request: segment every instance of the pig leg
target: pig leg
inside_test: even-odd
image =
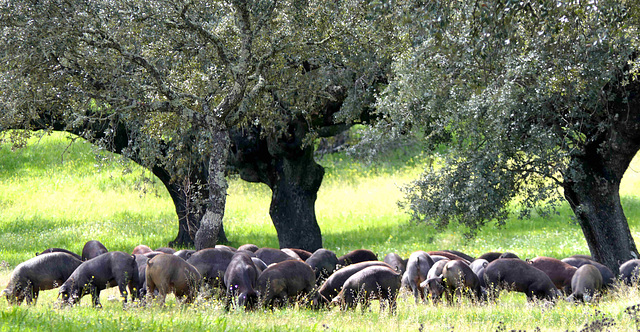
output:
[[[155,297],[155,294],[156,286],[152,279],[151,278],[147,278],[146,283],[147,283],[146,288],[147,286],[147,294],[146,294],[149,303],[153,303],[152,302]]]
[[[26,288],[23,290],[25,298],[27,305],[31,305],[33,299],[33,295],[34,289],[32,284],[30,283],[32,282],[27,282]]]
[[[100,294],[100,290],[95,287],[96,286],[91,286],[90,292],[92,297],[92,300],[94,307],[99,307],[101,308],[102,306],[99,299]]]
[[[32,287],[33,300],[33,304],[34,306],[37,302],[37,301],[39,294],[39,289],[35,288]]]
[[[126,283],[119,283],[118,285],[121,296],[125,304],[126,303],[127,303],[128,292],[127,291],[127,287]]]

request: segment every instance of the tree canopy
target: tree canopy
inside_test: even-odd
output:
[[[377,102],[378,110],[391,120],[385,123],[385,132],[388,124],[428,132],[428,138],[447,137],[449,149],[441,164],[427,172],[407,189],[406,205],[417,219],[442,227],[453,221],[461,222],[473,230],[491,220],[504,224],[513,202],[517,202],[524,216],[536,209],[546,211],[564,195],[574,210],[594,255],[612,265],[614,255],[619,260],[638,254],[619,203],[618,186],[623,173],[640,146],[638,131],[640,85],[637,80],[640,12],[635,1],[480,1],[474,2],[452,1],[415,7],[400,14],[405,18],[402,30],[412,46],[396,56],[392,81]],[[624,249],[608,254],[596,249],[596,242],[615,242],[601,233],[594,234],[588,225],[600,218],[602,223],[624,224],[617,241],[627,243]],[[601,206],[587,203],[588,196],[595,200],[613,197]],[[591,213],[601,213],[599,218],[587,217]]]
[[[152,3],[141,1],[110,1],[70,2],[53,0],[40,2],[13,1],[0,9],[2,57],[0,87],[7,93],[0,97],[0,108],[6,110],[0,120],[2,128],[33,128],[31,121],[46,112],[63,119],[70,128],[86,128],[87,123],[109,121],[126,124],[131,129],[128,146],[121,151],[126,156],[134,156],[150,168],[159,164],[176,173],[189,171],[192,157],[201,157],[208,170],[208,216],[199,231],[216,226],[222,221],[226,191],[224,173],[230,146],[229,129],[259,126],[263,136],[286,137],[292,121],[303,119],[308,122],[306,144],[321,133],[315,132],[325,124],[333,124],[337,118],[345,124],[359,118],[365,103],[371,101],[375,82],[386,64],[375,52],[385,44],[383,36],[372,37],[364,33],[373,22],[362,2],[284,1],[157,1]],[[330,101],[341,104],[338,111],[329,112],[331,119],[323,119],[323,110]],[[14,132],[14,142],[20,144],[29,132]],[[105,135],[100,144],[108,144],[113,135]]]

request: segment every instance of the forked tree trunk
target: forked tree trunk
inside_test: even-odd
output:
[[[228,184],[225,177],[225,173],[230,145],[230,139],[228,131],[221,124],[211,125],[211,137],[213,144],[210,152],[208,169],[209,173],[209,202],[205,213],[200,222],[200,226],[194,239],[196,251],[206,248],[215,247],[223,220],[225,207]]]
[[[208,181],[207,174],[194,165],[195,171],[191,172],[188,179],[182,178],[173,178],[162,166],[156,165],[152,169],[153,174],[161,181],[169,193],[175,208],[178,219],[178,233],[175,239],[167,244],[171,247],[177,248],[194,246],[194,239],[202,218],[202,208],[195,206],[199,202],[194,202],[194,197],[205,199],[209,196],[209,192],[206,186]],[[228,241],[225,234],[223,224],[221,224],[218,236],[218,243],[225,243]]]

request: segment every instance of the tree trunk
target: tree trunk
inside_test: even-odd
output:
[[[607,106],[607,116],[602,122],[610,122],[608,130],[590,138],[582,150],[571,158],[569,170],[565,173],[564,194],[574,212],[583,232],[592,256],[617,274],[620,264],[628,260],[639,257],[638,252],[620,201],[619,188],[623,176],[640,147],[640,84],[636,81],[623,88],[626,92],[618,91],[610,97]]]
[[[620,265],[627,260],[639,257],[628,223],[620,202],[619,190],[620,180],[607,181],[601,176],[589,174],[586,179],[579,182],[568,182],[564,189],[566,198],[569,202],[581,227],[593,258],[610,268],[616,274]]]
[[[252,127],[232,131],[232,145],[230,163],[245,181],[265,183],[272,189],[272,196],[270,210],[270,215],[277,232],[280,248],[301,248],[312,252],[322,247],[322,237],[315,213],[315,203],[318,191],[324,175],[324,169],[315,162],[313,155],[313,146],[303,147],[303,140],[307,132],[306,122],[301,118],[288,123],[287,133],[279,137],[264,138],[259,127]]]
[[[196,250],[215,247],[223,220],[228,185],[226,180],[225,173],[230,144],[230,138],[227,130],[222,124],[212,124],[210,129],[212,146],[209,157],[209,164],[208,168],[209,174],[208,180],[209,196],[209,200],[206,211],[200,222],[200,226],[197,231],[194,240]]]
[[[271,187],[272,191],[272,198],[270,208],[270,214],[278,235],[279,244],[281,248],[299,248],[313,252],[322,247],[322,237],[315,213],[315,202],[317,198],[317,193],[321,184],[324,173],[323,167],[314,162],[312,147],[306,147],[298,158],[279,158],[275,163],[276,180]]]

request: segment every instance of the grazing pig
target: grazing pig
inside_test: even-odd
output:
[[[34,254],[36,255],[36,256],[44,254],[52,253],[57,252],[67,253],[67,254],[71,255],[81,261],[82,261],[82,257],[79,255],[66,249],[58,248],[49,248],[39,253]]]
[[[299,258],[304,261],[306,261],[310,256],[311,258],[312,253],[306,250],[297,248],[286,248],[296,253]]]
[[[197,251],[193,250],[184,249],[176,252],[173,254],[181,258],[186,261],[187,260],[191,257],[192,254],[196,252]]]
[[[108,251],[104,245],[100,242],[96,240],[89,240],[84,246],[82,252],[82,256],[81,256],[83,261],[86,261],[108,252]]]
[[[426,277],[428,279],[437,277],[442,275],[444,267],[447,263],[451,261],[452,260],[446,259],[434,263],[429,270]]]
[[[235,248],[230,246],[224,245],[215,245],[215,248],[226,249],[231,251],[235,253],[238,250]]]
[[[147,262],[146,274],[147,296],[153,299],[155,296],[155,290],[158,289],[159,302],[161,306],[163,305],[167,294],[173,292],[178,299],[185,297],[184,303],[191,303],[195,298],[199,289],[201,281],[201,275],[194,267],[179,257],[172,255],[158,255]]]
[[[138,285],[135,286],[138,292],[138,298],[141,300],[145,299],[146,295],[146,269],[149,258],[142,254],[134,254],[138,270]]]
[[[484,278],[484,272],[486,267],[489,263],[487,260],[483,259],[477,259],[472,262],[469,266],[472,270],[478,277],[480,281],[481,287],[486,287],[485,281]]]
[[[158,255],[162,255],[167,254],[167,253],[159,251],[152,251],[150,252],[144,253],[143,255],[150,259]]]
[[[261,259],[263,261],[268,265],[270,265],[274,263],[278,263],[287,260],[294,260],[297,259],[291,256],[279,249],[269,248],[261,248],[255,252],[256,257]]]
[[[326,300],[330,300],[337,296],[341,290],[345,281],[351,276],[367,267],[374,266],[384,266],[390,268],[392,267],[387,264],[380,261],[365,261],[347,266],[336,271],[326,280],[318,290],[321,296],[323,296]]]
[[[244,244],[237,248],[239,250],[247,250],[255,253],[259,248],[257,245],[253,244]]]
[[[593,262],[593,257],[590,255],[576,254],[569,257],[574,258],[578,258],[592,260]]]
[[[471,262],[475,260],[476,259],[462,252],[454,250],[442,250],[442,251],[451,253],[456,255],[460,257],[469,262]]]
[[[501,252],[489,252],[485,253],[477,258],[480,259],[484,259],[488,261],[490,263],[495,260],[499,259],[500,257],[503,253]]]
[[[539,269],[549,276],[549,277],[556,287],[561,290],[566,294],[571,294],[571,288],[572,278],[577,269],[577,268],[557,259],[549,257],[537,257],[528,261],[531,265]]]
[[[227,249],[219,248],[210,248],[196,251],[186,262],[195,267],[207,285],[214,287],[212,288],[224,289],[224,274],[234,254],[233,252]]]
[[[340,293],[332,301],[331,303],[340,304],[342,309],[354,309],[359,302],[363,311],[368,307],[371,299],[379,299],[381,311],[385,309],[385,302],[388,302],[391,313],[395,312],[397,295],[400,288],[401,278],[401,274],[385,266],[370,266],[354,274],[346,280]]]
[[[435,256],[433,255],[442,256],[447,258],[450,260],[460,260],[468,264],[471,262],[455,254],[449,252],[443,251],[428,251],[430,252],[426,252],[431,256]]]
[[[446,261],[450,260],[450,259],[444,256],[438,255],[430,255],[430,256],[434,262],[434,263],[442,260],[448,260]]]
[[[474,300],[479,301],[483,299],[480,282],[477,276],[467,264],[459,260],[449,261],[443,268],[442,275],[444,282],[444,286],[448,301],[452,303],[454,294],[460,297],[464,294],[469,294]]]
[[[260,259],[256,257],[251,257],[251,258],[259,273],[261,273],[268,267],[265,262]]]
[[[108,252],[91,259],[84,262],[72,273],[59,290],[59,296],[62,295],[63,301],[72,304],[78,303],[83,296],[90,293],[92,297],[92,302],[94,306],[101,306],[99,299],[100,291],[108,287],[113,287],[117,285],[125,303],[127,300],[127,287],[128,285],[133,299],[137,298],[138,294],[136,288],[139,284],[136,257],[120,251]]]
[[[640,273],[640,259],[631,259],[622,264],[619,268],[620,275],[620,279],[627,285],[631,285],[638,282],[639,277]]]
[[[281,262],[271,265],[260,274],[257,283],[257,288],[263,303],[265,306],[282,305],[289,299],[295,298],[299,296],[306,296],[311,293],[315,285],[315,274],[309,265],[299,260],[286,260]],[[314,298],[311,302],[316,302],[318,298]]]
[[[154,250],[154,251],[158,252],[162,252],[164,253],[173,255],[176,251],[175,249],[167,247],[161,247]]]
[[[528,299],[531,300],[535,298],[555,301],[559,292],[549,277],[542,271],[534,267],[530,264],[520,259],[512,258],[502,258],[489,263],[485,269],[485,278],[487,286],[493,291],[497,291],[501,288],[504,288],[515,291],[525,293]]]
[[[577,269],[577,270],[573,276],[571,283],[571,287],[573,291],[567,300],[577,300],[585,302],[591,302],[596,296],[603,286],[603,279],[599,269],[595,266],[590,264],[586,264]]]
[[[426,280],[427,275],[430,269],[434,264],[433,260],[427,252],[421,251],[416,251],[411,254],[407,263],[407,268],[405,274],[409,285],[414,295],[416,303],[418,303],[419,298],[425,301],[424,289],[420,286],[422,282]]]
[[[590,264],[596,266],[600,272],[602,276],[603,280],[603,284],[605,288],[611,286],[615,280],[615,277],[612,271],[606,266],[598,262],[594,261],[590,259],[579,257],[570,257],[562,259],[562,261],[575,267],[578,268],[586,264]]]
[[[356,249],[338,258],[339,265],[344,266],[361,262],[368,261],[377,261],[378,259],[376,254],[369,250],[365,249]]]
[[[446,259],[435,262],[428,272],[425,280],[421,282],[420,287],[427,292],[432,299],[434,301],[438,300],[441,296],[444,291],[444,284],[442,274],[444,266],[452,260]]]
[[[9,304],[21,304],[25,299],[27,304],[36,304],[40,290],[46,290],[55,288],[61,285],[73,272],[82,263],[80,259],[63,252],[54,252],[48,254],[40,255],[30,259],[20,264],[13,270],[7,286],[3,291],[3,295],[6,297]]]
[[[501,258],[509,258],[520,259],[519,256],[518,256],[514,253],[509,252],[505,252],[498,257]]]
[[[149,246],[142,244],[140,244],[133,249],[132,254],[135,255],[140,255],[148,253],[153,251]]]
[[[225,272],[224,277],[224,282],[226,286],[226,309],[228,310],[233,299],[237,299],[236,303],[237,307],[252,308],[258,303],[258,295],[255,289],[259,274],[258,270],[249,255],[241,251],[235,253]]]
[[[319,283],[329,277],[334,271],[338,263],[338,259],[336,255],[333,251],[321,248],[313,253],[305,262],[314,270],[316,277],[316,281]]]
[[[402,274],[406,271],[406,266],[408,259],[402,259],[402,257],[395,253],[390,253],[385,256],[384,261],[384,262],[388,264],[395,270]]]
[[[300,256],[294,251],[290,249],[286,248],[282,249],[280,249],[280,250],[288,255],[292,258],[297,260],[301,260]]]

